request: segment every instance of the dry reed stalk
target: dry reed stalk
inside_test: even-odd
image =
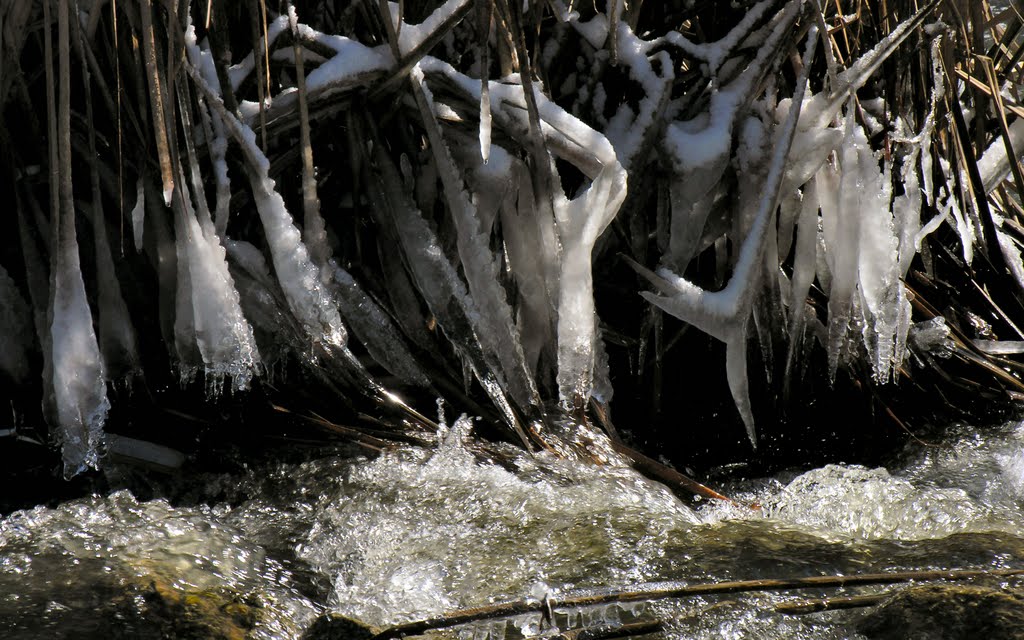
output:
[[[672,585],[666,586],[657,584],[640,588],[540,600],[521,600],[450,612],[431,618],[401,624],[382,630],[371,640],[388,640],[478,621],[532,613],[542,614],[557,608],[576,608],[616,603],[627,603],[701,596],[788,590],[836,588],[918,582],[963,581],[984,578],[1010,578],[1024,575],[1024,569],[998,569],[994,570],[932,570],[772,579],[743,580],[701,584]]]
[[[141,36],[144,61],[149,90],[150,105],[156,148],[158,156],[165,204],[170,205],[171,195],[174,190],[174,173],[169,149],[168,132],[165,122],[165,107],[158,68],[156,45],[152,19],[152,9],[151,0],[139,0],[139,8],[142,32]]]

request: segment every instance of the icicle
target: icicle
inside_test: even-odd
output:
[[[918,156],[920,152],[918,146],[913,146],[909,154],[902,159],[900,175],[904,188],[904,194],[894,199],[892,206],[892,212],[898,234],[899,244],[898,248],[900,277],[905,277],[920,246],[916,239],[921,229],[920,214],[922,207],[922,194],[917,172]]]
[[[61,214],[59,235],[54,250],[51,336],[53,389],[66,479],[90,468],[98,467],[99,450],[103,437],[103,428],[110,405],[106,395],[105,373],[82,277],[73,210]]]
[[[805,188],[798,221],[791,286],[791,297],[789,305],[789,347],[784,376],[783,388],[789,390],[793,379],[797,353],[803,341],[806,313],[806,299],[814,279],[817,241],[818,237],[818,216],[819,206],[817,180],[813,178]]]
[[[490,97],[486,81],[482,86],[480,104],[480,114],[479,137],[480,149],[482,161],[486,164],[490,157],[491,143],[492,123]]]
[[[86,295],[77,240],[72,176],[70,122],[70,91],[68,4],[62,1],[58,10],[58,29],[60,48],[59,99],[61,106],[58,122],[58,166],[51,168],[51,180],[59,180],[59,204],[52,219],[50,325],[52,356],[50,360],[51,366],[44,374],[52,377],[53,400],[56,409],[57,431],[61,444],[65,478],[69,478],[90,467],[97,468],[103,437],[103,428],[110,405],[107,398],[104,366],[92,322],[92,315]]]
[[[558,339],[558,368],[557,379],[562,406],[570,408],[589,399],[593,379],[594,355],[594,342],[596,338],[596,310],[594,306],[591,258],[593,247],[600,235],[618,212],[626,193],[626,174],[617,161],[611,161],[584,192],[571,201],[555,196],[555,215],[562,251],[559,278],[559,293],[557,331]]]
[[[858,263],[858,284],[861,297],[864,322],[865,342],[873,359],[874,376],[880,383],[888,380],[894,358],[895,336],[899,319],[901,297],[898,242],[890,205],[891,176],[886,168],[879,172],[879,160],[870,147],[863,130],[857,126],[851,143],[858,153],[857,183],[860,196],[860,240]]]
[[[826,248],[825,256],[831,279],[828,304],[829,332],[827,348],[830,379],[834,379],[848,336],[852,312],[852,302],[857,284],[857,271],[860,237],[860,191],[863,187],[856,172],[858,157],[849,140],[853,128],[851,115],[848,120],[849,131],[847,139],[841,147],[839,169],[825,167],[819,175],[819,202],[822,214],[823,241]]]
[[[481,226],[476,209],[465,190],[460,171],[451,156],[433,114],[433,97],[423,80],[422,70],[415,66],[410,76],[417,90],[415,96],[423,117],[432,152],[444,189],[444,194],[456,228],[458,250],[471,294],[479,315],[471,318],[482,346],[492,354],[501,367],[509,394],[521,407],[540,406],[540,400],[534,380],[527,367],[521,344],[506,297],[499,278],[499,267],[489,246],[490,228]]]
[[[145,216],[145,196],[144,181],[141,176],[137,179],[136,190],[136,202],[131,212],[131,219],[133,230],[134,245],[137,252],[141,252],[143,245],[144,218]]]
[[[199,352],[204,370],[208,391],[216,395],[224,378],[230,377],[234,391],[247,389],[259,358],[250,326],[241,311],[238,293],[227,267],[225,251],[214,233],[210,221],[202,224],[197,220],[187,197],[184,193],[175,206],[175,232],[177,244],[179,277],[179,298],[175,337],[184,342],[192,339]],[[188,354],[191,345],[183,345]],[[178,184],[185,185],[184,175]],[[191,366],[187,360],[182,365]],[[187,370],[182,377],[189,377]]]
[[[554,343],[555,296],[558,290],[558,267],[559,249],[553,219],[542,219],[534,203],[534,194],[528,169],[521,161],[515,160],[511,170],[512,187],[501,205],[501,222],[506,252],[519,291],[517,327],[523,342],[523,351],[530,370],[536,372],[541,353]]]
[[[759,277],[764,265],[763,257],[768,235],[774,231],[774,214],[807,83],[807,73],[817,45],[817,28],[813,26],[809,30],[802,71],[798,78],[789,113],[777,134],[762,192],[750,231],[741,246],[731,279],[721,291],[709,292],[662,268],[657,275],[635,264],[634,268],[664,294],[660,296],[646,291],[640,292],[643,297],[660,308],[726,343],[727,351],[727,376],[733,396],[753,446],[757,446],[755,426],[749,404],[745,369],[746,329]]]

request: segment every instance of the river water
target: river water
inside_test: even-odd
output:
[[[925,569],[1010,568],[1024,567],[1024,425],[1013,423],[990,429],[955,428],[939,443],[911,445],[889,469],[833,465],[761,479],[731,481],[721,488],[746,506],[704,502],[689,508],[663,487],[615,464],[598,467],[499,448],[486,455],[462,445],[472,423],[462,418],[431,448],[402,447],[367,460],[324,453],[305,463],[259,463],[244,473],[195,476],[170,500],[139,501],[127,490],[14,513],[0,520],[0,638],[169,637],[302,638],[316,618],[331,611],[379,628],[452,610],[523,598],[554,599],[581,590],[627,587],[654,581],[699,582]],[[813,597],[875,593],[891,587],[864,587],[859,589],[767,592],[555,611],[552,623],[563,628],[659,619],[666,627],[656,638],[863,638],[872,608],[791,616],[775,612],[774,605]],[[538,614],[434,632],[462,639],[548,637],[554,632]]]

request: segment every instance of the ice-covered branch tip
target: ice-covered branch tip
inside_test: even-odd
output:
[[[762,193],[752,226],[740,249],[732,277],[721,291],[709,292],[666,270],[660,272],[659,288],[673,294],[660,296],[647,292],[640,292],[644,298],[667,312],[725,342],[727,346],[727,376],[734,400],[746,426],[749,439],[756,449],[757,443],[755,425],[749,399],[746,369],[746,329],[754,297],[761,278],[762,256],[772,225],[787,161],[799,117],[808,78],[807,74],[817,45],[817,28],[812,26],[809,33],[803,63],[789,112],[777,135]],[[643,269],[642,274],[649,278],[657,277]]]

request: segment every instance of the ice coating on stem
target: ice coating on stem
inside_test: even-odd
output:
[[[807,84],[807,70],[817,45],[817,28],[811,27],[804,56],[804,65],[796,84],[796,88],[788,115],[776,135],[762,192],[750,229],[740,248],[732,276],[724,288],[716,292],[707,291],[665,269],[655,274],[639,266],[638,271],[665,295],[656,295],[650,292],[640,292],[643,297],[660,308],[726,343],[727,355],[727,376],[732,394],[752,445],[757,448],[757,437],[749,399],[746,371],[746,329],[764,263],[763,258],[766,245],[773,229],[774,214]]]
[[[430,387],[430,381],[406,346],[398,329],[387,314],[359,285],[349,272],[334,265],[332,273],[332,288],[336,295],[342,312],[355,335],[362,342],[376,362],[405,382],[422,387]]]
[[[136,202],[131,212],[130,216],[132,224],[134,245],[137,251],[142,252],[145,214],[145,197],[144,180],[140,176],[136,184]]]
[[[214,110],[239,145],[246,160],[246,172],[267,241],[274,270],[290,310],[313,342],[320,342],[337,347],[344,347],[347,337],[347,333],[334,302],[321,277],[320,268],[313,262],[290,213],[269,174],[270,163],[256,142],[256,134],[252,129],[227,112],[221,101],[192,65],[184,65],[196,86],[207,98],[208,105]]]
[[[218,393],[225,378],[230,378],[234,391],[247,389],[260,359],[250,325],[242,313],[239,296],[227,266],[225,251],[215,233],[211,221],[198,221],[187,196],[175,202],[175,231],[179,284],[175,332],[183,367],[182,378],[192,377],[191,368],[200,364],[189,362],[188,356],[192,351],[190,342],[194,342],[200,356],[208,390],[212,393]]]
[[[499,267],[489,246],[490,226],[482,223],[479,212],[467,193],[459,169],[452,158],[434,116],[433,96],[423,81],[422,70],[414,68],[411,75],[433,155],[444,187],[443,191],[456,228],[458,252],[465,272],[469,290],[478,312],[475,327],[483,347],[493,353],[503,372],[510,396],[521,406],[540,406],[540,401],[534,380],[527,367],[520,340],[506,296],[499,279]]]
[[[256,205],[268,243],[274,269],[291,310],[313,341],[321,341],[336,346],[343,346],[346,341],[346,331],[332,299],[321,279],[319,268],[313,263],[290,214],[287,210],[282,197],[274,190],[274,181],[267,176],[267,165],[249,172],[249,182],[252,187]],[[246,128],[254,152],[262,155],[255,143],[255,133]]]
[[[50,326],[52,361],[53,396],[58,424],[58,437],[61,443],[65,479],[69,478],[89,468],[97,468],[99,459],[99,449],[103,440],[103,428],[110,406],[106,393],[105,370],[92,322],[92,314],[87,300],[81,268],[73,210],[61,214],[52,258],[54,267],[51,275],[52,315]]]

